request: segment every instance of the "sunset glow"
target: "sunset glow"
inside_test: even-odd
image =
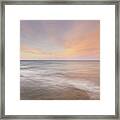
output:
[[[21,60],[99,60],[100,54],[100,21],[98,20],[22,20],[20,23],[20,37],[21,47],[20,45],[21,51]]]

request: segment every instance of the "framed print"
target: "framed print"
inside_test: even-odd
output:
[[[119,1],[13,1],[5,1],[1,3],[2,9],[1,17],[2,21],[1,44],[2,51],[1,58],[1,106],[1,118],[6,119],[61,119],[96,119],[100,118],[105,119],[113,118],[119,119],[119,76],[118,72],[119,54],[118,55],[119,47]]]

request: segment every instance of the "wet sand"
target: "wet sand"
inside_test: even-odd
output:
[[[71,61],[65,62],[67,61],[22,61],[21,65],[20,86],[20,99],[23,100],[99,100],[100,98],[99,69],[99,62],[97,61]]]
[[[24,90],[23,94],[21,91],[21,100],[30,100],[28,99],[33,100],[43,100],[47,99],[52,100],[57,100],[55,99],[60,100],[88,100],[90,99],[89,94],[89,92],[84,90],[77,89],[75,88],[70,87],[66,89],[59,91],[61,90],[55,90],[57,91],[46,89],[48,90],[42,90],[38,89],[39,92],[33,90],[33,91],[30,89],[29,88],[25,89]],[[45,93],[46,95],[46,96],[44,95]],[[27,98],[26,96],[27,93]]]

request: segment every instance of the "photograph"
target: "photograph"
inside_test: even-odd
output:
[[[23,100],[99,100],[100,98],[100,20],[21,20],[20,23],[20,99]]]

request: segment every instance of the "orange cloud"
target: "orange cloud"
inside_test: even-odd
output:
[[[89,55],[94,56],[99,59],[99,58],[100,42],[99,44],[100,40],[100,34],[99,27],[97,27],[99,28],[94,31],[92,31],[84,35],[82,35],[80,36],[79,34],[75,34],[80,32],[75,32],[79,30],[77,29],[73,30],[71,34],[69,33],[67,37],[66,35],[65,44],[64,44],[66,51],[68,48],[71,52],[71,56],[73,53],[74,55],[83,56],[87,56]]]
[[[68,33],[63,36],[63,42],[64,43],[60,44],[61,42],[54,37],[54,31],[50,31],[50,29],[47,34],[49,34],[49,38],[51,42],[55,42],[58,45],[62,45],[64,49],[62,49],[58,51],[57,50],[53,51],[45,51],[41,48],[34,48],[30,46],[25,44],[21,44],[21,59],[70,59],[74,58],[73,59],[77,57],[77,58],[89,56],[93,56],[94,58],[99,59],[100,49],[100,26],[101,25],[97,24],[98,26],[91,30],[89,28],[88,30],[84,29],[84,25],[83,27],[81,23],[81,26],[76,24],[77,25],[74,25],[72,29],[68,31]]]

